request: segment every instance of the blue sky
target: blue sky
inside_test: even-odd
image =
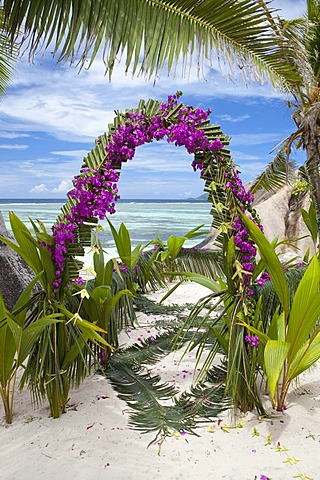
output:
[[[230,148],[234,159],[242,173],[242,178],[246,182],[255,178],[273,158],[272,149],[293,130],[294,126],[284,97],[269,85],[251,84],[246,86],[237,73],[231,80],[221,75],[218,65],[204,72],[204,78],[198,79],[194,69],[188,79],[182,79],[178,73],[175,78],[162,75],[155,85],[142,77],[134,78],[125,75],[121,63],[116,69],[110,83],[105,75],[103,62],[97,59],[89,70],[83,69],[80,73],[73,67],[58,65],[49,57],[38,54],[32,65],[28,61],[27,56],[17,63],[14,75],[0,108],[0,198],[65,198],[66,193],[71,187],[71,180],[79,171],[84,155],[93,148],[95,139],[106,130],[114,115],[114,111],[136,107],[140,98],[166,100],[167,96],[179,90],[183,91],[182,102],[212,110],[211,123],[220,124],[224,133],[231,136]],[[168,198],[181,199],[200,196],[203,192],[203,184],[190,167],[192,159],[185,150],[165,143],[155,143],[138,148],[135,158],[123,167],[119,184],[120,196],[125,199],[152,198]],[[275,0],[273,5],[282,9],[282,15],[291,18],[303,15],[306,0]],[[304,156],[300,154],[292,159],[300,163]]]

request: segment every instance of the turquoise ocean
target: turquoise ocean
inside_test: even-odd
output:
[[[182,236],[190,230],[201,224],[205,225],[204,229],[209,231],[212,219],[210,213],[211,206],[209,202],[169,200],[120,200],[116,206],[116,213],[108,217],[117,229],[123,221],[129,231],[133,247],[139,244],[145,244],[159,236],[165,241],[171,235]],[[60,213],[65,200],[0,199],[0,209],[8,229],[10,231],[9,212],[13,211],[31,228],[28,217],[31,217],[34,221],[41,220],[49,231]],[[99,233],[100,240],[104,248],[112,254],[114,250],[114,244],[107,221],[100,221],[104,231]],[[187,241],[185,246],[191,247],[203,240],[205,236]]]

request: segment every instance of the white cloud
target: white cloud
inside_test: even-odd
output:
[[[11,150],[25,150],[29,148],[29,146],[28,145],[10,144],[0,144],[0,149]]]
[[[2,167],[1,172],[0,179],[1,195],[2,197],[2,195],[6,189],[11,189],[11,187],[20,186],[21,180],[17,174],[18,173],[14,170],[6,168],[4,172],[4,167]]]
[[[232,156],[236,161],[240,160],[241,161],[255,161],[264,159],[262,157],[258,155],[254,155],[250,154],[240,151],[233,150],[232,152]]]
[[[59,183],[58,187],[57,187],[52,190],[53,193],[66,193],[71,190],[73,185],[71,180],[64,180]]]
[[[50,152],[51,154],[59,156],[69,157],[77,159],[85,157],[88,153],[88,150],[83,150],[85,149],[81,150],[70,150],[58,151],[54,151]]]
[[[175,199],[181,197],[181,193],[185,199],[185,191],[189,191],[193,193],[187,196],[195,197],[202,194],[204,185],[202,180],[198,179],[197,174],[191,175],[189,177],[185,177],[181,180],[179,185],[177,185],[176,179],[168,177],[160,178],[154,175],[144,176],[136,183],[130,178],[124,176],[120,179],[119,188],[120,196],[127,198],[173,198]],[[121,194],[124,190],[126,195]],[[142,187],[146,184],[146,188]]]
[[[30,137],[30,135],[29,134],[14,132],[3,131],[1,132],[0,133],[0,138],[13,139],[19,138]]]
[[[245,120],[250,118],[250,115],[246,114],[241,115],[234,117],[228,114],[225,114],[221,115],[217,115],[216,118],[218,118],[224,121],[227,121],[232,123],[236,123],[241,122]]]
[[[180,172],[184,170],[192,169],[190,166],[194,156],[188,154],[184,147],[177,147],[164,141],[159,141],[139,147],[136,151],[136,154],[133,160],[127,162],[124,168],[142,173],[147,171],[156,173],[167,172]]]
[[[38,193],[36,194],[41,193],[48,192],[48,190],[45,184],[39,184],[41,185],[37,185],[30,190],[30,193]]]
[[[262,162],[252,162],[248,163],[243,161],[240,165],[240,169],[243,175],[248,176],[248,175],[252,175],[256,176],[257,174],[261,173],[265,170],[266,166],[266,164]]]
[[[45,61],[42,65],[23,63],[17,63],[15,76],[12,86],[2,101],[0,129],[8,129],[8,121],[13,122],[14,128],[20,132],[28,130],[43,131],[61,140],[73,142],[93,142],[98,135],[107,130],[108,123],[113,122],[114,110],[123,110],[136,107],[140,98],[148,99],[149,97],[165,100],[168,94],[181,90],[187,95],[191,95],[196,98],[207,99],[207,106],[216,98],[228,97],[233,98],[279,98],[279,94],[269,85],[252,84],[246,85],[237,74],[232,81],[222,77],[216,68],[208,70],[207,80],[199,80],[194,72],[189,79],[167,77],[159,80],[155,85],[142,77],[134,78],[125,75],[122,65],[115,69],[111,84],[104,75],[104,63],[97,58],[89,70],[82,70],[80,74],[73,68],[58,67],[54,71],[52,65]],[[226,121],[241,121],[245,119],[245,114],[234,120],[232,116],[226,117]]]
[[[306,0],[275,0],[268,6],[271,8],[280,9],[275,14],[283,17],[287,19],[291,19],[298,18],[302,17],[306,12],[306,4],[307,4]]]

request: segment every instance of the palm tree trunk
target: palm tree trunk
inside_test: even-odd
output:
[[[310,180],[312,187],[312,194],[314,198],[318,221],[320,218],[320,156],[320,146],[319,137],[313,134],[309,134],[306,139],[304,143],[307,154],[307,168]]]

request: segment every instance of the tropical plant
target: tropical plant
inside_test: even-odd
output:
[[[196,56],[198,75],[200,70],[198,66],[213,59],[216,52],[219,58],[224,57],[232,72],[235,64],[246,81],[251,78],[261,80],[268,78],[275,84],[287,87],[299,80],[295,68],[288,62],[279,62],[279,55],[291,51],[291,45],[282,38],[281,44],[270,27],[270,12],[263,1],[247,0],[236,1],[224,0],[209,0],[197,2],[190,0],[159,0],[155,2],[147,0],[131,0],[129,8],[127,0],[87,0],[80,3],[74,0],[51,2],[43,0],[4,0],[5,17],[10,40],[15,40],[20,32],[21,46],[25,45],[31,58],[42,48],[51,48],[58,56],[58,61],[70,61],[77,64],[90,66],[102,48],[107,71],[111,77],[115,64],[121,56],[125,56],[126,71],[137,73],[145,72],[148,76],[156,78],[164,66],[172,73],[182,60],[184,74],[188,70],[187,66]]]
[[[319,136],[320,114],[320,51],[319,47],[320,41],[320,0],[306,0],[306,17],[292,20],[277,19],[270,17],[270,24],[279,43],[283,39],[290,42],[293,47],[288,57],[280,57],[293,66],[300,77],[300,81],[293,88],[289,87],[290,92],[293,96],[293,101],[289,101],[289,107],[294,109],[292,116],[297,128],[283,143],[282,150],[288,158],[293,144],[298,148],[302,146],[306,153],[307,158],[301,173],[303,180],[307,180],[311,187],[311,193],[314,199],[318,222],[320,217],[320,176],[319,172],[320,164],[320,149]]]
[[[42,274],[42,271],[26,288],[19,297],[13,309],[12,313],[6,309],[1,293],[0,295],[0,392],[3,404],[7,423],[12,423],[14,397],[18,371],[27,359],[43,331],[57,322],[61,321],[62,314],[57,313],[48,315],[40,318],[28,325],[27,318],[28,310],[30,307],[30,298],[33,289]]]
[[[139,244],[132,250],[131,240],[129,232],[126,226],[122,222],[118,232],[109,219],[107,218],[108,223],[120,258],[121,262],[130,269],[134,269],[137,265],[143,251],[148,245],[143,246]]]
[[[124,296],[133,297],[132,291],[128,289],[124,289],[113,292],[112,285],[114,273],[114,262],[112,259],[105,263],[103,252],[101,245],[95,244],[95,248],[93,257],[94,267],[94,278],[87,281],[85,285],[74,284],[74,288],[78,290],[74,295],[79,295],[81,300],[77,309],[82,313],[80,306],[83,308],[83,315],[91,322],[99,327],[101,335],[105,340],[104,344],[98,346],[98,351],[96,357],[99,357],[100,363],[106,368],[111,352],[118,347],[118,334],[120,329],[128,325],[129,318],[119,319],[119,310],[116,309],[117,305]]]
[[[312,200],[309,206],[309,207],[308,211],[304,209],[301,209],[301,214],[305,224],[306,225],[313,243],[314,251],[314,255],[317,251],[317,244],[319,240],[319,231],[317,219],[317,213],[315,208],[315,204],[314,200]]]
[[[178,272],[182,279],[173,286],[166,294],[161,301],[163,301],[185,281],[191,281],[206,287],[210,292],[198,301],[192,308],[188,317],[179,331],[175,341],[179,345],[194,329],[194,333],[190,338],[186,352],[190,350],[196,349],[197,361],[203,363],[198,376],[198,381],[202,381],[212,366],[218,353],[222,354],[226,360],[226,374],[225,395],[231,399],[234,406],[242,411],[248,411],[255,407],[260,414],[265,413],[260,397],[257,383],[256,360],[255,352],[248,348],[244,340],[245,336],[245,328],[239,324],[238,317],[243,314],[252,317],[252,301],[247,294],[247,290],[243,285],[244,276],[246,273],[238,259],[239,255],[236,250],[233,237],[228,238],[225,233],[223,254],[224,260],[224,274],[213,280],[203,275],[190,272]],[[261,275],[261,269],[257,265],[256,269]],[[202,314],[200,322],[195,321]]]
[[[193,434],[196,427],[207,421],[214,418],[221,412],[230,407],[230,401],[223,396],[225,376],[225,365],[214,366],[203,381],[189,391],[180,394],[174,385],[161,382],[160,376],[145,370],[145,366],[153,365],[171,352],[174,347],[172,342],[175,331],[168,330],[159,335],[143,341],[139,344],[135,344],[125,349],[119,349],[112,357],[107,368],[104,372],[121,399],[127,402],[130,409],[129,425],[143,433],[156,432],[156,436],[150,443],[158,443],[160,448],[163,441],[167,436],[180,434],[180,432]],[[169,400],[173,401],[171,405],[163,403]]]
[[[107,219],[112,234],[119,257],[119,262],[115,263],[115,273],[126,282],[127,286],[133,293],[137,291],[145,292],[149,283],[154,288],[166,285],[164,281],[154,267],[155,256],[144,250],[153,242],[151,241],[144,245],[140,244],[136,245],[132,250],[132,243],[130,234],[125,224],[121,223],[118,232],[108,217]],[[114,280],[116,281],[117,277],[115,275]]]
[[[243,216],[243,220],[252,238],[258,246],[262,258],[271,278],[272,283],[277,294],[280,304],[274,315],[270,324],[266,329],[258,328],[242,320],[241,324],[258,337],[262,346],[263,359],[262,364],[266,374],[273,404],[276,409],[280,411],[284,409],[287,394],[292,381],[317,361],[320,357],[320,328],[319,324],[320,312],[320,268],[317,256],[313,257],[300,282],[291,302],[288,285],[280,262],[272,247],[259,229],[250,219]]]
[[[3,9],[4,8],[0,7],[0,95],[3,95],[5,92],[14,68],[14,64],[17,57],[17,47],[14,41],[13,44],[8,37],[8,34],[6,28],[6,23],[4,19],[4,14]]]
[[[173,270],[175,267],[176,261],[181,252],[186,241],[209,233],[208,231],[198,231],[205,225],[203,224],[194,228],[182,236],[176,236],[172,235],[165,241],[162,240],[158,234],[157,238],[151,242],[154,244],[155,254],[155,261],[159,261],[164,264],[166,269]]]
[[[104,331],[94,323],[89,322],[81,318],[78,311],[71,311],[66,308],[68,300],[73,293],[69,286],[68,267],[61,278],[59,296],[55,292],[57,287],[56,282],[55,265],[51,256],[50,248],[55,240],[46,232],[45,228],[41,223],[39,228],[32,222],[35,233],[35,239],[31,234],[27,227],[14,213],[10,211],[10,224],[16,243],[4,237],[0,237],[1,241],[8,245],[22,257],[32,270],[42,290],[34,295],[30,304],[26,327],[25,337],[33,325],[38,325],[39,319],[60,315],[59,322],[47,322],[46,328],[42,329],[37,342],[30,343],[27,355],[29,355],[21,381],[21,386],[27,383],[36,399],[39,400],[46,395],[48,399],[52,416],[56,418],[63,412],[68,398],[70,384],[78,384],[88,372],[89,368],[83,350],[89,342],[107,345],[105,341],[100,334]],[[20,317],[24,318],[22,312],[18,318],[20,322],[16,328],[17,334],[13,333],[16,341],[18,334],[23,336],[23,328]],[[9,327],[13,325],[14,319],[7,315]]]

